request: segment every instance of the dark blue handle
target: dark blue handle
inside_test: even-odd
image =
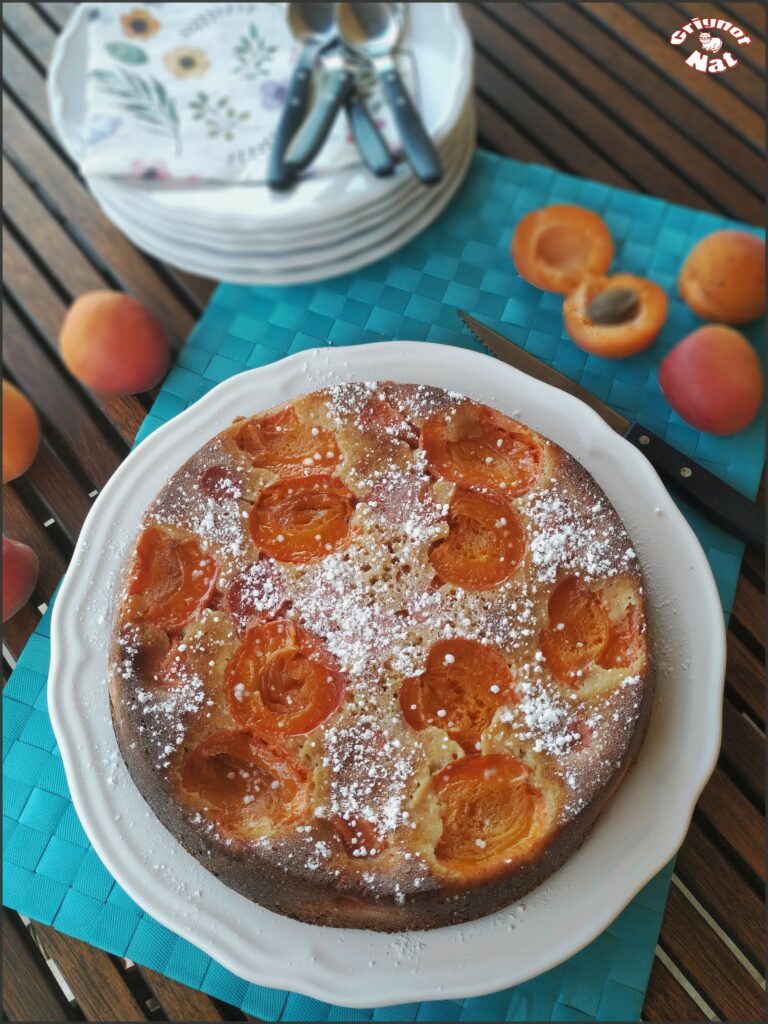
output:
[[[310,90],[311,76],[311,65],[301,60],[294,70],[289,87],[288,93],[277,128],[270,155],[267,178],[270,189],[283,190],[289,188],[295,180],[295,175],[292,169],[286,166],[284,157],[292,138],[304,120]]]
[[[411,100],[396,69],[391,66],[380,73],[385,96],[394,116],[406,157],[418,178],[425,184],[435,184],[442,179],[442,170],[439,158],[432,142],[426,131],[422,121]]]
[[[339,68],[327,74],[322,84],[320,93],[309,115],[300,128],[289,145],[285,158],[286,164],[296,172],[308,166],[314,159],[324,143],[341,106],[345,101],[353,85],[353,75],[345,68]]]
[[[765,552],[764,510],[718,477],[639,424],[633,422],[624,435],[643,453],[667,483],[675,485],[677,489],[700,506],[713,519],[724,528],[761,551]]]
[[[358,149],[366,164],[372,172],[378,176],[388,176],[394,172],[394,163],[386,142],[357,90],[353,89],[346,102],[346,110],[353,136]]]

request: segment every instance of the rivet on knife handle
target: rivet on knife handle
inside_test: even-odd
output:
[[[704,508],[711,518],[749,544],[764,552],[765,545],[764,510],[711,472],[641,425],[633,422],[624,436],[642,451],[666,482],[676,485],[677,489]]]

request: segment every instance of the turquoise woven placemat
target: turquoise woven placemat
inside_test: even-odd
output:
[[[222,285],[190,337],[141,430],[139,440],[228,376],[313,346],[356,344],[390,338],[413,339],[478,348],[454,315],[457,306],[493,323],[531,352],[575,378],[629,416],[639,420],[751,496],[756,492],[764,459],[763,422],[732,438],[712,438],[691,429],[672,413],[659,391],[656,372],[660,356],[697,323],[674,294],[674,281],[685,254],[699,237],[731,223],[721,218],[480,152],[458,197],[432,227],[393,256],[359,272],[314,285],[267,289]],[[602,935],[569,961],[525,984],[483,998],[431,1002],[364,1011],[331,1006],[302,996],[248,984],[148,916],[128,897],[99,861],[75,814],[47,713],[46,686],[49,661],[50,608],[23,653],[3,695],[4,903],[23,914],[121,956],[126,957],[268,1020],[444,1020],[637,1020],[641,1009],[671,875],[671,864],[648,885]],[[512,227],[525,212],[545,203],[577,202],[604,214],[617,244],[616,266],[651,277],[669,291],[672,300],[668,322],[656,346],[637,357],[614,363],[581,353],[563,335],[559,297],[540,293],[518,278],[508,256]],[[743,545],[690,509],[683,507],[709,556],[727,616],[733,602]],[[761,324],[748,331],[758,348]]]

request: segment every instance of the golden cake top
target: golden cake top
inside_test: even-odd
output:
[[[613,507],[586,471],[557,445],[491,408],[438,388],[373,382],[337,385],[232,425],[200,449],[174,476],[149,508],[127,572],[117,615],[111,686],[114,713],[129,716],[148,763],[195,827],[233,851],[260,850],[297,870],[331,876],[355,870],[372,891],[401,895],[437,879],[477,881],[514,869],[538,856],[557,831],[590,803],[622,764],[650,678],[641,573],[631,543]]]

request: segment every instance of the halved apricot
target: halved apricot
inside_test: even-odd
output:
[[[142,533],[137,544],[134,562],[128,584],[129,614],[135,620],[172,632],[180,631],[206,604],[212,594],[217,574],[216,559],[203,551],[197,539],[193,537],[182,539],[175,538],[158,525],[152,525]]]
[[[313,730],[335,712],[343,698],[346,687],[346,679],[336,661],[319,638],[302,627],[288,620],[275,620],[267,623],[256,623],[248,632],[229,663],[226,674],[226,686],[231,710],[236,720],[268,737],[279,735],[288,736],[303,735]]]
[[[628,667],[634,663],[640,651],[642,644],[642,622],[636,605],[630,601],[623,616],[617,621],[611,623],[609,638],[605,648],[596,660],[600,667],[607,669]]]
[[[531,779],[528,767],[511,755],[492,754],[460,758],[450,763],[433,776],[432,784],[438,800],[443,826],[442,835],[435,849],[435,855],[444,867],[470,880],[490,873],[501,864],[524,860],[530,853],[543,824],[545,809],[543,796]]]
[[[414,729],[421,730],[429,726],[438,726],[467,751],[474,751],[483,732],[500,706],[514,704],[517,700],[512,674],[505,660],[497,650],[482,643],[464,638],[437,641],[430,649],[424,672],[403,682],[398,696],[404,718]]]
[[[515,230],[512,241],[511,252],[515,266],[520,276],[533,285],[544,290],[566,294],[571,291],[588,275],[602,275],[607,271],[613,256],[613,242],[604,220],[594,212],[581,207],[563,204],[557,204],[533,211],[522,218]]]
[[[521,496],[533,486],[542,469],[543,457],[539,443],[528,429],[519,423],[484,405],[465,401],[453,413],[437,412],[422,423],[421,445],[425,452],[429,469],[433,476],[442,477],[458,485],[501,491],[510,496]]]
[[[663,327],[668,312],[668,298],[662,288],[647,279],[628,274],[617,274],[610,277],[590,278],[585,280],[564,300],[563,314],[566,331],[577,346],[593,354],[606,358],[620,358],[632,355],[648,347],[655,339]]]
[[[332,818],[334,828],[349,854],[353,856],[364,856],[368,857],[378,855],[386,844],[386,840],[379,838],[375,826],[369,821],[356,814],[351,814],[346,818],[338,814]]]
[[[286,593],[282,578],[274,562],[269,559],[260,559],[235,576],[228,587],[222,603],[224,609],[232,618],[238,631],[242,633],[256,621],[265,621],[275,618],[286,605]]]
[[[268,818],[278,822],[293,820],[305,814],[308,800],[308,784],[306,770],[286,752],[245,729],[219,730],[201,742],[186,759],[181,770],[182,784],[189,793],[198,793],[209,809],[219,812],[219,816],[230,820]]]
[[[610,639],[611,624],[602,606],[599,594],[577,577],[567,577],[557,584],[549,598],[549,626],[540,633],[540,647],[551,672],[558,680],[575,688],[579,686],[584,670],[603,656]]]
[[[280,476],[293,476],[304,473],[315,473],[325,470],[331,471],[342,459],[333,433],[301,421],[291,405],[273,414],[250,419],[241,426],[236,435],[236,444],[249,455],[256,467],[270,470]]]
[[[320,475],[282,479],[265,488],[251,509],[249,521],[251,536],[255,544],[273,558],[285,562],[303,562],[322,557],[345,546],[350,537],[350,521],[356,502],[354,495],[337,476]]]
[[[201,473],[199,480],[200,489],[205,495],[216,501],[221,501],[235,499],[241,497],[241,482],[239,474],[220,465],[212,465]]]
[[[448,514],[449,535],[432,548],[429,557],[439,579],[470,591],[482,590],[496,586],[508,579],[517,568],[525,552],[526,542],[526,531],[520,516],[506,503],[491,495],[457,488],[450,502]]]

